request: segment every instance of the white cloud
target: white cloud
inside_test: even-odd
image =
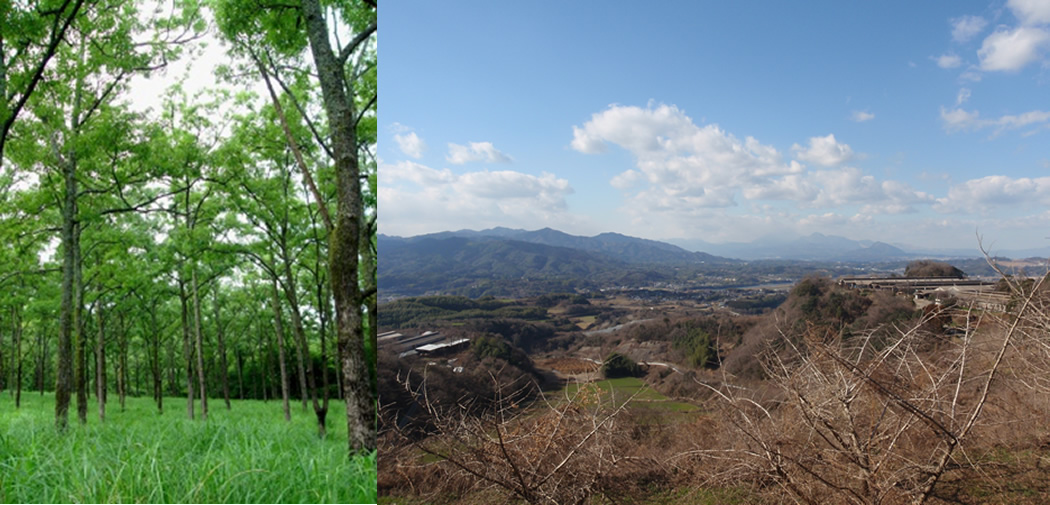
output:
[[[422,186],[426,186],[450,183],[456,178],[448,169],[438,170],[410,161],[405,160],[394,164],[382,164],[381,179],[384,183],[394,182],[409,181]]]
[[[1043,0],[1009,0],[1006,5],[1022,23],[1026,25],[1043,24],[1050,23],[1050,2]]]
[[[963,17],[952,19],[952,36],[955,41],[959,43],[965,43],[981,32],[987,24],[987,21],[978,16],[963,16]]]
[[[956,102],[957,107],[970,99],[972,93],[970,89],[966,88],[960,88],[960,89],[957,95]]]
[[[962,62],[961,58],[955,54],[945,54],[935,58],[934,58],[937,64],[940,68],[947,69],[956,68],[960,66]]]
[[[438,170],[410,161],[405,161],[395,164],[380,164],[379,204],[384,214],[384,233],[408,235],[448,229],[469,228],[477,229],[498,226],[534,227],[546,225],[569,229],[581,219],[569,213],[566,197],[575,192],[567,180],[548,173],[535,175],[512,171],[480,171],[455,174],[447,169]]]
[[[1022,128],[1027,126],[1050,122],[1050,111],[1035,110],[1016,115],[1005,115],[995,119],[983,119],[976,110],[969,112],[959,107],[949,110],[941,107],[940,114],[946,130],[950,132],[965,130],[975,131],[990,127],[995,128],[994,136],[1000,134],[1004,131]]]
[[[610,183],[615,189],[626,190],[635,186],[643,177],[640,172],[633,170],[627,170],[610,179]]]
[[[869,121],[875,118],[875,114],[865,111],[854,111],[851,116],[851,120],[855,122],[864,122]]]
[[[993,175],[967,181],[951,187],[946,198],[938,199],[935,209],[944,212],[970,212],[986,210],[991,207],[1033,204],[1042,205],[1050,205],[1050,177],[1028,178],[1015,178],[999,175]]]
[[[714,125],[698,126],[683,112],[673,105],[650,105],[646,107],[612,105],[604,111],[594,114],[582,127],[574,126],[571,147],[586,154],[602,153],[608,144],[615,144],[631,152],[635,156],[637,170],[620,174],[610,182],[617,188],[628,189],[644,178],[652,186],[642,193],[649,201],[646,205],[657,209],[663,206],[720,207],[735,205],[734,195],[741,187],[755,184],[769,177],[801,172],[803,168],[796,162],[787,163],[776,149],[750,137],[741,140]]]
[[[1043,29],[1029,26],[1023,26],[1011,30],[1002,28],[987,37],[978,51],[981,69],[987,71],[1017,71],[1040,58],[1040,51],[1050,40],[1050,33]]]
[[[830,134],[824,137],[813,137],[809,139],[809,145],[807,149],[797,144],[792,145],[792,151],[796,153],[796,158],[800,160],[817,164],[823,166],[833,166],[841,164],[853,158],[854,154],[849,145],[837,142],[833,134]]]
[[[426,148],[425,142],[417,136],[416,132],[411,132],[407,134],[395,134],[394,138],[400,149],[407,156],[417,159],[421,158]]]
[[[470,142],[468,146],[451,143],[448,144],[449,152],[445,159],[452,164],[464,164],[470,162],[483,162],[494,163],[499,162],[506,163],[511,161],[510,157],[495,148],[491,142]]]
[[[796,144],[791,148],[798,161],[786,161],[778,150],[751,137],[740,139],[714,125],[699,126],[675,106],[649,104],[646,108],[615,105],[593,115],[585,124],[573,128],[572,148],[584,153],[601,153],[610,143],[622,147],[635,156],[635,167],[612,177],[610,184],[624,192],[622,211],[635,229],[645,230],[644,236],[671,237],[696,232],[700,221],[717,218],[724,222],[729,208],[741,209],[738,200],[742,198],[752,203],[792,202],[806,208],[862,208],[871,213],[892,213],[913,212],[916,205],[930,205],[933,197],[895,181],[880,181],[857,168],[841,166],[857,156],[847,144],[838,142],[833,134],[810,138],[805,147]],[[781,216],[764,223],[737,217],[754,230],[798,225],[798,217]],[[800,161],[834,169],[807,171]]]
[[[812,204],[819,207],[835,207],[864,204],[864,212],[871,213],[893,214],[913,211],[913,205],[934,203],[933,197],[923,192],[916,191],[906,184],[895,181],[880,181],[854,167],[845,167],[840,169],[817,171],[812,174],[813,184],[822,188]]]

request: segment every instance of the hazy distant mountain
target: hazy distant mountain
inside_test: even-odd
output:
[[[380,292],[386,296],[407,296],[431,293],[452,293],[475,297],[487,295],[502,296],[526,296],[549,292],[563,292],[578,289],[595,289],[601,283],[642,283],[666,280],[668,274],[625,262],[603,254],[583,250],[488,236],[465,237],[437,234],[430,236],[405,238],[380,235],[378,242],[379,253],[378,276]]]
[[[430,239],[440,239],[454,237],[477,239],[504,239],[573,249],[598,253],[623,262],[635,264],[671,264],[718,263],[732,262],[733,260],[714,256],[704,252],[692,252],[675,245],[657,241],[638,238],[615,233],[605,233],[592,237],[576,236],[549,228],[531,231],[502,228],[494,228],[480,231],[466,230],[435,233],[399,239],[409,242]]]
[[[682,239],[669,241],[688,249],[698,248],[717,255],[749,260],[772,259],[820,261],[861,261],[865,262],[898,260],[922,256],[883,242],[859,241],[842,237],[814,233],[808,236],[789,239],[766,237],[747,243],[733,243],[713,244],[698,240]]]

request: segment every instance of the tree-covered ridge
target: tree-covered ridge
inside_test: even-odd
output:
[[[94,396],[99,421],[106,420],[107,394],[115,390],[121,409],[127,396],[152,395],[160,412],[166,396],[185,396],[187,417],[205,419],[215,398],[231,409],[230,398],[284,398],[286,415],[290,396],[312,404],[320,434],[325,436],[329,399],[347,399],[348,451],[361,454],[375,449],[376,167],[377,17],[375,2],[304,0],[290,4],[266,5],[238,0],[178,0],[168,5],[118,0],[42,0],[0,4],[0,263],[0,388],[19,394],[26,388],[55,391],[55,426],[66,430],[71,415],[88,424],[90,396]],[[228,51],[216,85],[192,96],[179,85],[165,91],[159,108],[138,112],[130,103],[143,91],[139,80],[192,53],[202,39],[220,39]],[[259,85],[266,95],[228,90]]]

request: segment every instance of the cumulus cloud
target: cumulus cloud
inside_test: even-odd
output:
[[[1017,71],[1040,58],[1042,49],[1050,42],[1050,32],[1041,28],[1029,26],[1022,26],[1012,29],[1000,28],[986,38],[978,52],[981,69],[987,71]]]
[[[381,179],[384,183],[391,182],[395,182],[408,181],[421,186],[430,186],[450,183],[456,178],[448,169],[438,170],[410,161],[403,161],[393,164],[382,164]]]
[[[734,205],[734,195],[741,187],[758,183],[765,178],[801,172],[803,168],[797,163],[784,161],[782,156],[774,147],[766,145],[749,136],[742,140],[714,125],[698,126],[683,111],[672,105],[650,105],[646,107],[613,105],[604,111],[595,114],[582,126],[574,126],[571,147],[581,153],[592,154],[603,152],[610,143],[619,146],[634,154],[637,170],[618,175],[610,183],[621,189],[630,188],[644,178],[651,185],[644,193],[654,206],[667,205],[721,207]]]
[[[651,104],[645,107],[613,105],[573,129],[572,148],[587,154],[601,153],[611,146],[621,147],[634,155],[635,167],[613,177],[609,184],[625,193],[621,210],[635,229],[643,229],[650,235],[666,237],[700,233],[700,223],[714,218],[723,224],[735,219],[752,231],[797,227],[799,219],[789,211],[784,215],[774,214],[790,202],[803,208],[852,209],[847,216],[858,210],[872,214],[913,212],[916,206],[933,204],[934,198],[899,182],[879,180],[857,168],[843,165],[857,156],[849,145],[839,142],[833,134],[810,138],[805,146],[795,144],[791,149],[796,161],[789,161],[775,148],[751,137],[739,138],[714,125],[698,126],[676,106]],[[757,220],[738,216],[743,209],[740,198],[754,204],[773,204],[777,210],[762,210],[763,215]],[[809,172],[800,162],[826,168]]]
[[[947,69],[956,68],[960,66],[962,62],[961,58],[958,55],[949,53],[950,54],[945,54],[938,57],[934,58],[937,64],[940,68]]]
[[[853,111],[851,116],[851,120],[855,122],[864,122],[869,121],[875,118],[875,114],[865,111]]]
[[[470,162],[507,163],[512,159],[507,155],[495,148],[491,142],[470,142],[468,146],[461,145],[453,143],[448,144],[449,152],[445,159],[449,162],[458,165]]]
[[[970,40],[982,31],[988,23],[980,16],[964,16],[962,17],[951,19],[952,27],[952,34],[953,40],[959,43],[964,43]]]
[[[967,111],[959,107],[948,109],[941,107],[940,114],[946,130],[950,132],[965,130],[975,131],[987,128],[995,128],[994,135],[998,135],[1005,131],[1050,122],[1050,111],[1035,110],[1016,115],[1006,115],[993,119],[981,118],[978,111]]]
[[[456,174],[447,169],[434,169],[409,160],[393,164],[380,164],[379,204],[384,213],[384,222],[390,225],[385,232],[408,235],[460,227],[481,228],[496,226],[533,227],[537,225],[549,225],[564,228],[580,220],[568,212],[566,197],[574,192],[568,181],[549,173],[536,175],[513,171],[479,171]]]
[[[615,188],[625,190],[629,189],[635,186],[643,177],[640,172],[633,170],[626,170],[613,178],[609,183]]]
[[[830,134],[824,137],[815,137],[809,138],[809,147],[803,147],[798,144],[793,144],[792,149],[795,154],[797,159],[827,167],[841,164],[853,158],[854,154],[849,145],[837,142],[833,134]]]
[[[407,156],[417,159],[421,158],[426,147],[426,143],[413,132],[406,134],[395,134],[394,138],[400,149]]]
[[[961,88],[957,94],[956,103],[956,107],[968,101],[972,93],[970,89],[966,88]]]
[[[1000,175],[994,175],[966,181],[953,186],[949,189],[947,197],[938,199],[935,209],[944,212],[979,211],[998,206],[1023,205],[1029,204],[1046,205],[1050,204],[1050,177],[1028,178],[1016,178]]]
[[[1050,4],[1044,0],[1009,0],[1006,5],[1014,14],[1022,24],[1029,25],[1050,23]]]

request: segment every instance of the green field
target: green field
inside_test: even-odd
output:
[[[700,409],[696,405],[675,401],[665,396],[648,386],[643,380],[633,377],[608,379],[583,385],[585,387],[596,387],[600,389],[604,400],[614,402],[618,406],[629,400],[631,401],[629,408],[676,412],[681,413],[696,412]],[[554,397],[575,394],[581,386],[577,384],[568,384],[563,391],[552,393]]]
[[[67,433],[58,433],[54,426],[54,398],[51,394],[23,393],[21,409],[15,410],[13,398],[6,391],[0,394],[0,503],[135,502],[200,503],[376,503],[376,454],[351,459],[347,455],[346,420],[343,402],[332,402],[328,418],[328,438],[319,440],[312,410],[303,411],[298,403],[293,404],[291,423],[284,422],[280,401],[234,401],[229,412],[221,399],[210,399],[208,421],[187,419],[185,398],[164,398],[165,414],[158,415],[151,398],[127,398],[127,409],[122,413],[114,394],[107,404],[106,422],[99,423],[96,403],[91,400],[87,426],[78,424],[74,408]]]

